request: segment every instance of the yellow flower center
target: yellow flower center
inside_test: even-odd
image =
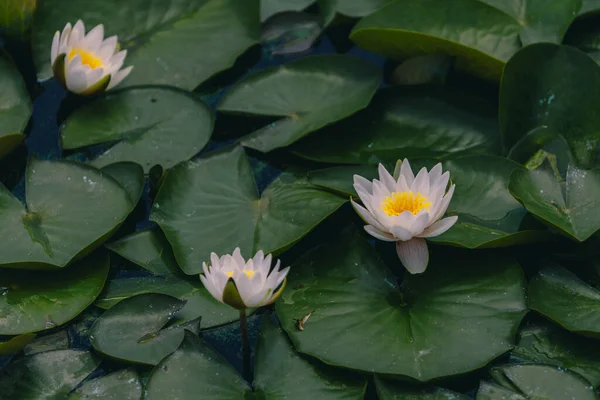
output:
[[[245,269],[241,271],[250,279],[255,275],[255,271]],[[233,276],[233,272],[232,272],[229,271],[224,273],[230,278]]]
[[[423,209],[429,210],[432,204],[428,199],[419,192],[415,195],[411,190],[407,192],[395,192],[391,193],[391,196],[387,196],[381,203],[382,210],[389,216],[398,216],[404,211],[409,211],[415,215],[417,214]]]
[[[103,61],[98,57],[94,53],[84,49],[78,48],[72,48],[68,55],[68,60],[71,61],[76,55],[80,55],[83,65],[87,65],[93,69],[103,66]]]

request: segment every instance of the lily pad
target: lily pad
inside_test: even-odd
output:
[[[489,383],[483,382],[480,386],[476,396],[476,400],[522,400],[535,399],[562,400],[566,399],[589,400],[597,399],[594,389],[589,382],[579,375],[568,370],[541,364],[522,365],[509,365],[492,368],[491,373],[496,383]]]
[[[594,335],[600,338],[600,290],[591,286],[566,269],[557,265],[547,265],[532,279],[529,285],[529,307],[555,321],[567,329],[574,332]]]
[[[520,331],[517,347],[511,351],[511,358],[521,361],[550,364],[569,369],[579,374],[588,380],[597,388],[600,384],[600,349],[596,340],[582,337],[569,332],[555,325],[549,324],[527,326]]]
[[[242,80],[225,94],[218,106],[219,112],[240,113],[261,116],[281,117],[282,118],[256,131],[241,139],[243,145],[264,152],[287,146],[322,127],[344,118],[367,106],[381,82],[381,73],[375,65],[348,55],[318,55],[299,59],[283,65],[266,69],[255,73]]]
[[[374,164],[380,162],[394,162],[400,158],[442,158],[467,154],[501,154],[496,106],[486,99],[464,90],[457,90],[449,88],[422,87],[410,88],[402,87],[387,89],[377,94],[372,103],[368,107],[349,118],[332,125],[294,145],[291,150],[302,157],[323,162],[351,164],[355,163]]]
[[[19,359],[0,371],[0,392],[3,400],[51,400],[65,398],[69,392],[83,381],[99,365],[100,360],[94,357],[88,352],[73,350],[56,350],[37,354]]]
[[[37,0],[4,0],[2,14],[0,14],[0,33],[5,36],[20,38],[26,38],[31,24],[33,14],[36,8]]]
[[[422,381],[468,372],[478,368],[513,347],[514,333],[526,312],[525,295],[525,281],[520,266],[513,260],[500,256],[491,257],[454,249],[448,255],[439,248],[433,254],[426,273],[422,275],[405,275],[401,290],[394,276],[384,265],[375,251],[360,234],[353,230],[347,230],[310,251],[292,265],[286,289],[276,305],[278,316],[297,350],[315,357],[329,364],[372,373],[407,376]],[[310,319],[304,323],[304,330],[298,330],[295,321],[312,311]]]
[[[13,268],[44,269],[64,267],[73,260],[88,253],[103,242],[126,218],[134,207],[129,195],[123,187],[109,175],[91,167],[66,161],[44,161],[30,159],[25,176],[26,196],[26,207],[4,187],[0,184],[0,236],[4,238],[0,243],[0,266]]]
[[[505,13],[479,1],[466,0],[441,1],[437,0],[403,0],[389,3],[361,20],[353,29],[350,38],[361,47],[398,61],[414,56],[436,52],[456,56],[456,67],[488,79],[499,80],[505,63],[521,47],[519,35],[522,28],[515,20]]]
[[[274,15],[280,13],[288,11],[301,11],[303,10],[315,2],[317,0],[260,0],[260,13],[261,21],[265,21]]]
[[[201,339],[187,331],[185,338],[179,349],[156,366],[150,376],[147,387],[147,400],[170,398],[181,400],[196,399],[200,392],[204,399],[236,399],[259,398],[268,400],[285,398],[291,400],[312,398],[319,399],[363,399],[367,381],[363,378],[343,377],[343,373],[332,373],[332,371],[303,358],[296,354],[281,329],[267,318],[263,320],[256,353],[256,366],[254,380],[254,392],[231,365],[218,353],[211,348]]]
[[[251,46],[258,43],[260,32],[258,0],[194,0],[179,2],[160,2],[149,3],[144,0],[45,0],[37,10],[33,28],[33,53],[39,79],[46,79],[52,76],[50,64],[50,50],[53,36],[56,30],[62,30],[66,23],[82,19],[89,29],[98,24],[104,24],[106,36],[118,35],[121,48],[129,50],[125,64],[134,66],[132,73],[121,85],[164,84],[191,90],[218,72],[231,67],[238,56]]]
[[[242,147],[236,147],[220,151],[205,158],[181,164],[169,171],[158,193],[149,218],[158,223],[172,247],[176,260],[183,271],[188,275],[202,273],[202,262],[209,260],[210,253],[227,254],[239,246],[244,257],[250,257],[261,248],[266,253],[276,252],[291,246],[342,205],[346,200],[317,188],[291,174],[284,174],[265,189],[259,197],[248,160]]]
[[[146,174],[155,165],[161,165],[164,169],[168,169],[182,161],[190,159],[206,145],[212,132],[213,120],[211,111],[204,103],[187,92],[173,88],[159,87],[138,87],[107,94],[79,108],[69,116],[61,128],[61,141],[64,149],[74,149],[97,144],[115,142],[115,144],[90,162],[93,166],[100,167],[123,161],[131,161],[142,165]]]
[[[545,43],[539,43],[522,49],[507,63],[501,84],[499,112],[500,126],[505,149],[509,150],[524,136],[535,129],[542,127],[563,136],[569,145],[576,160],[583,166],[591,165],[600,142],[598,127],[600,123],[600,117],[595,111],[600,105],[600,66],[586,54],[572,47]]]
[[[116,399],[121,400],[140,400],[142,397],[142,384],[138,375],[134,370],[126,369],[89,381],[68,396],[68,400]]]
[[[63,324],[74,318],[92,303],[102,290],[108,274],[109,266],[108,254],[95,254],[82,260],[71,267],[60,271],[45,271],[1,270],[0,276],[0,335],[16,335],[47,330]]]
[[[22,142],[25,137],[23,133],[31,115],[32,107],[30,99],[24,82],[18,70],[8,58],[0,51],[0,86],[2,89],[0,92],[0,158],[8,154],[11,150]]]
[[[548,164],[544,162],[540,167],[534,170],[518,169],[511,175],[509,187],[511,194],[523,204],[527,210],[545,222],[571,237],[581,242],[587,239],[600,229],[600,169],[584,170],[569,164],[566,176],[566,188],[564,196],[561,184]]]
[[[124,300],[105,312],[93,324],[90,331],[90,342],[96,351],[112,358],[135,363],[154,365],[166,356],[176,350],[183,338],[184,325],[168,326],[175,316],[184,306],[185,302],[174,297],[162,294],[141,294]]]
[[[20,334],[22,335],[15,336],[5,341],[0,342],[0,357],[10,356],[19,352],[32,340],[35,338],[36,334]]]
[[[412,388],[407,384],[383,379],[377,375],[375,375],[375,385],[377,390],[378,398],[381,400],[468,400],[470,397],[442,388]]]
[[[131,200],[132,204],[136,205],[139,201],[143,193],[145,182],[144,171],[140,165],[132,162],[121,162],[112,164],[102,168],[102,172],[108,174],[118,182],[127,192]]]

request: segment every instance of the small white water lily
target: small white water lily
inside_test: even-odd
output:
[[[452,227],[459,217],[454,216],[441,219],[447,209],[454,192],[455,184],[451,186],[446,194],[446,188],[449,181],[449,172],[442,173],[442,167],[439,163],[429,171],[423,167],[415,177],[407,159],[401,163],[398,179],[394,179],[381,163],[379,166],[379,180],[375,179],[372,182],[359,175],[354,175],[354,187],[365,207],[352,201],[353,207],[367,224],[364,228],[371,235],[380,240],[396,242],[396,250],[401,262],[410,273],[415,274],[424,272],[430,259],[425,238],[438,236]]]
[[[51,63],[55,78],[59,81],[71,92],[82,95],[90,95],[114,88],[132,71],[132,66],[121,69],[127,54],[126,50],[118,51],[118,36],[112,36],[104,40],[104,28],[102,24],[96,26],[86,35],[83,21],[79,20],[73,28],[68,22],[62,32],[57,31],[54,36],[51,49]]]
[[[270,254],[265,257],[262,250],[257,252],[255,256],[246,262],[241,255],[240,249],[236,248],[233,253],[219,257],[213,252],[210,256],[211,261],[210,266],[203,262],[203,275],[199,276],[207,290],[219,301],[241,310],[248,308],[256,308],[273,303],[281,294],[284,288],[289,267],[279,271],[280,263],[279,259],[271,272],[270,270],[272,258]]]

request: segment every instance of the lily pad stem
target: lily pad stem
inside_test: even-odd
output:
[[[243,376],[246,381],[250,382],[250,348],[248,338],[247,324],[246,315],[246,310],[241,308],[240,313],[240,325],[242,341],[243,353]]]

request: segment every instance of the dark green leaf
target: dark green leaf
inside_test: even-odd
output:
[[[380,400],[468,400],[470,397],[442,388],[413,388],[406,383],[397,382],[383,379],[377,375],[375,377],[375,383],[378,395]]]
[[[7,36],[13,36],[19,38],[25,38],[30,27],[33,14],[36,8],[36,4],[37,0],[0,0],[0,8],[2,11],[0,14],[0,33]],[[5,87],[2,84],[0,87]]]
[[[93,380],[86,383],[71,394],[68,398],[70,400],[91,400],[95,399],[104,400],[110,399],[121,400],[140,400],[142,397],[142,384],[137,373],[133,370],[126,369]]]
[[[289,145],[324,126],[346,117],[367,106],[381,81],[381,74],[376,66],[352,56],[342,55],[318,55],[299,59],[281,66],[266,69],[251,75],[237,84],[225,94],[218,106],[219,111],[265,116],[281,117],[282,118],[254,132],[242,139],[242,145],[266,152]]]
[[[22,334],[1,342],[0,343],[0,357],[10,356],[19,352],[32,340],[35,338],[36,334]]]
[[[22,350],[25,355],[31,355],[47,351],[62,350],[70,349],[70,339],[68,331],[69,326],[64,327],[64,328],[49,334],[45,333],[39,336],[30,343]]]
[[[131,200],[132,204],[136,205],[139,201],[143,192],[145,183],[144,172],[141,166],[138,164],[130,162],[120,162],[118,163],[112,164],[102,168],[102,172],[108,174],[120,184],[127,192]]]
[[[15,147],[22,142],[25,136],[22,133],[28,122],[32,111],[32,107],[28,92],[18,70],[8,58],[2,53],[0,48],[0,86],[3,90],[0,90],[0,158],[6,155]]]
[[[265,21],[272,16],[278,13],[289,11],[302,11],[317,0],[260,0],[260,13],[261,21]]]

